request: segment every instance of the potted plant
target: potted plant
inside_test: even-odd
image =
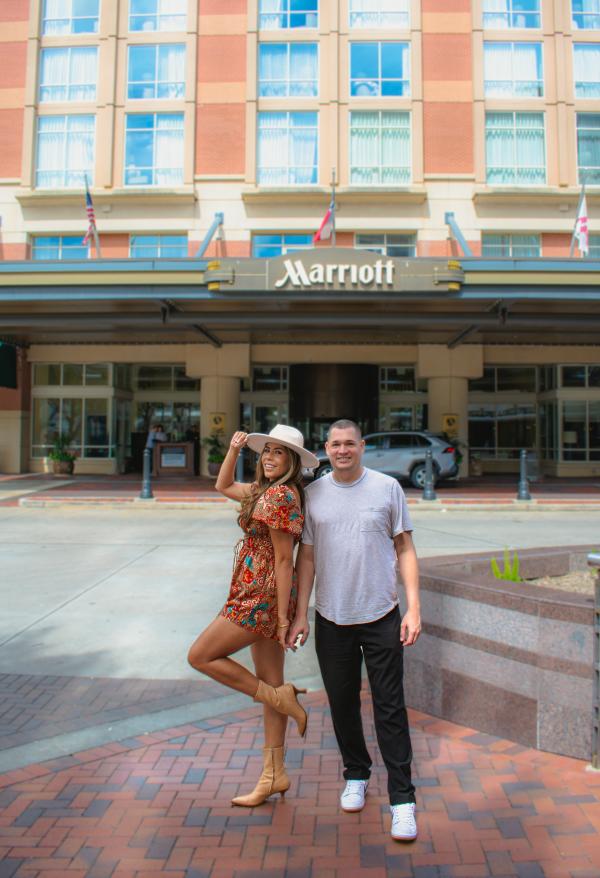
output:
[[[61,475],[71,475],[74,470],[74,465],[77,455],[73,452],[69,450],[70,440],[66,434],[60,433],[55,440],[51,451],[49,452],[48,457],[53,463],[53,473]]]
[[[208,471],[211,476],[217,476],[225,456],[225,447],[220,434],[214,433],[205,437],[202,444],[206,446],[208,453],[207,457],[208,461]]]

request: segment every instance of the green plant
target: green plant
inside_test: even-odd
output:
[[[57,461],[74,462],[78,456],[75,453],[69,450],[70,440],[66,434],[60,433],[55,440],[52,448],[48,455],[48,458],[53,461]]]
[[[504,569],[501,570],[495,558],[491,558],[491,569],[495,578],[507,581],[518,582],[524,581],[519,572],[519,559],[516,550],[511,563],[509,549],[505,547],[504,554]]]
[[[220,434],[215,433],[206,437],[202,440],[202,444],[208,449],[208,462],[213,463],[220,463],[224,460],[225,454],[225,447],[222,441]]]

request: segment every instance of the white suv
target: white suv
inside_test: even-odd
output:
[[[425,453],[429,447],[432,452],[433,474],[435,482],[456,476],[458,472],[458,465],[456,459],[456,449],[442,436],[432,433],[417,431],[405,432],[383,432],[364,435],[365,449],[362,461],[365,466],[401,479],[408,479],[415,488],[422,489],[425,481]],[[314,475],[318,479],[332,470],[331,465],[323,449],[315,453],[319,460],[319,466]]]

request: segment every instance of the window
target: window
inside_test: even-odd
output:
[[[91,184],[93,177],[95,134],[95,117],[91,115],[55,115],[38,117],[36,187],[49,189],[66,188],[83,188],[86,176]]]
[[[355,237],[355,248],[368,250],[392,257],[416,257],[416,234],[357,234]]]
[[[134,235],[130,237],[130,256],[133,258],[183,258],[188,256],[188,243],[186,235]]]
[[[315,184],[318,178],[318,114],[314,112],[260,112],[258,116],[258,184],[275,185]]]
[[[600,29],[600,0],[572,0],[572,25],[574,29]]]
[[[187,26],[187,0],[130,0],[129,13],[129,31],[185,31]]]
[[[536,393],[537,366],[507,366],[505,367],[485,367],[482,377],[469,380],[468,384],[469,392],[485,392],[489,393],[500,392],[511,392]]]
[[[184,366],[166,364],[164,365],[144,365],[134,366],[133,381],[134,389],[142,391],[196,391],[200,389],[200,379],[190,378],[186,375]]]
[[[579,182],[595,185],[600,185],[600,114],[577,114],[577,141],[578,163]]]
[[[318,24],[318,0],[259,0],[259,29],[275,29],[316,28]]]
[[[144,45],[129,46],[128,55],[128,83],[127,98],[132,99],[179,99],[185,96],[185,46],[180,44]]]
[[[82,235],[78,236],[43,236],[35,237],[32,241],[32,257],[34,260],[63,259],[81,259],[88,258],[90,251],[88,245],[84,245]]]
[[[540,0],[483,0],[483,27],[491,29],[518,28],[537,28],[541,27]]]
[[[183,183],[183,147],[184,119],[183,114],[131,114],[126,117],[125,186],[174,186]]]
[[[564,388],[585,387],[596,388],[600,387],[600,366],[584,365],[564,365],[560,367],[561,378],[560,386]]]
[[[491,184],[508,185],[538,185],[546,183],[544,117],[542,113],[504,112],[487,112],[486,117],[486,146],[487,182]]]
[[[518,258],[537,257],[541,256],[541,247],[540,234],[507,234],[485,233],[482,236],[482,257],[507,257]]]
[[[385,96],[408,96],[410,92],[409,44],[401,42],[355,42],[350,44],[350,95],[358,97]]]
[[[542,62],[542,43],[506,42],[484,42],[484,74],[485,94],[489,97],[541,97],[544,93]]]
[[[316,43],[267,43],[259,45],[259,97],[297,97],[316,96],[318,92],[318,48]]]
[[[351,28],[379,28],[383,27],[396,28],[409,28],[409,0],[349,0],[349,22]]]
[[[380,392],[413,392],[416,390],[415,379],[415,368],[412,366],[382,366],[379,370],[379,386]]]
[[[65,47],[63,48],[45,48],[40,51],[40,76],[39,103],[67,101],[92,101],[96,99],[97,65],[97,47]]]
[[[42,18],[42,35],[57,35],[91,33],[98,33],[99,0],[44,0]]]
[[[600,98],[600,43],[585,43],[583,44],[574,44],[574,66],[575,96],[579,98]]]
[[[108,386],[109,382],[109,367],[108,363],[88,364],[34,364],[33,373],[33,386],[59,386],[63,385]]]
[[[288,392],[288,366],[258,366],[253,368],[252,373],[252,391]]]
[[[485,458],[508,459],[518,459],[522,448],[534,450],[536,443],[536,408],[534,404],[500,404],[493,405],[469,404],[469,450]]]
[[[312,247],[313,239],[313,234],[258,234],[253,236],[252,241],[252,255],[257,258],[270,258],[279,256],[287,253]]]
[[[389,112],[385,111],[365,112],[352,111],[350,115],[350,183],[356,185],[401,185],[410,183],[411,167],[410,116],[408,112]]]
[[[600,234],[589,234],[589,257],[594,258],[600,259]]]

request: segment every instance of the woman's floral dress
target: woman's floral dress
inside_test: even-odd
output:
[[[303,528],[304,518],[294,492],[287,485],[269,487],[257,502],[245,534],[236,547],[233,575],[228,599],[221,612],[224,617],[248,630],[268,638],[277,640],[277,597],[274,550],[268,528],[280,530],[293,535],[295,544],[299,541]],[[297,578],[294,570],[289,605],[286,613],[291,622],[294,618],[297,599]]]

